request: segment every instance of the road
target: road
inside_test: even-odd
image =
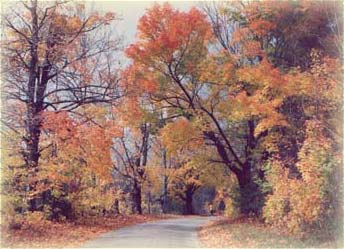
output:
[[[216,218],[212,217],[200,217],[197,216],[193,217],[181,218],[155,221],[131,226],[106,233],[97,238],[86,243],[82,248],[199,248],[200,246],[197,235],[197,228],[206,222]]]

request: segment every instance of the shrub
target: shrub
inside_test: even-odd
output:
[[[224,215],[229,218],[235,218],[239,216],[240,212],[240,208],[238,204],[232,198],[228,198],[226,199],[225,200],[225,206]]]
[[[268,180],[272,187],[272,194],[268,195],[263,211],[263,216],[266,222],[272,224],[279,226],[286,226],[290,232],[300,234],[311,231],[315,229],[330,230],[334,230],[330,226],[338,215],[336,209],[340,207],[338,200],[341,192],[339,181],[334,176],[340,172],[339,154],[334,149],[331,141],[323,135],[323,127],[319,122],[311,121],[307,125],[306,138],[298,154],[298,160],[295,166],[300,173],[301,177],[297,178],[290,176],[289,171],[281,162],[275,159],[269,162],[266,173]]]
[[[35,211],[31,212],[26,212],[24,218],[25,216],[25,220],[28,225],[33,225],[42,224],[46,222],[46,216],[44,212],[38,211]]]

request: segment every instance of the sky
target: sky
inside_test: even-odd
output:
[[[100,12],[105,11],[103,12],[111,11],[116,13],[120,16],[122,20],[117,23],[116,28],[119,35],[124,35],[124,43],[128,45],[134,41],[136,32],[136,28],[139,18],[144,14],[146,9],[151,7],[155,2],[163,3],[167,1],[89,1],[88,4],[93,5],[94,9]],[[183,11],[189,10],[193,6],[195,6],[200,2],[196,1],[168,1],[173,7]]]
[[[151,7],[155,2],[161,3],[168,2],[174,7],[182,11],[188,11],[192,6],[196,6],[199,4],[199,0],[184,1],[178,0],[166,1],[152,1],[138,0],[134,1],[130,0],[125,1],[123,0],[88,0],[82,1],[79,2],[84,2],[87,6],[96,11],[101,12],[107,12],[109,11],[117,13],[122,20],[117,22],[116,29],[119,35],[124,35],[125,40],[124,41],[126,45],[134,42],[136,32],[136,28],[139,18],[145,13],[146,9]],[[14,7],[13,3],[17,1],[4,0],[0,0],[1,12],[5,13],[8,7]]]
[[[110,12],[115,12],[119,16],[121,20],[117,21],[115,24],[116,33],[123,38],[122,43],[123,47],[127,46],[135,41],[136,28],[140,17],[144,15],[145,11],[149,8],[156,2],[160,3],[169,2],[173,7],[182,11],[187,11],[193,6],[198,6],[201,0],[194,0],[184,1],[178,0],[166,1],[147,1],[143,0],[141,1],[135,0],[137,1],[127,0],[128,1],[120,0],[87,0],[79,2],[85,3],[87,9],[101,13]],[[1,12],[6,13],[8,7],[12,7],[16,6],[12,4],[16,1],[0,0]],[[125,61],[121,61],[126,63],[126,59],[123,54],[119,53],[119,56]]]

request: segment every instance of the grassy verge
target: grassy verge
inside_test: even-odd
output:
[[[329,238],[320,241],[319,239],[312,237],[304,238],[302,239],[295,236],[284,234],[277,230],[267,226],[257,221],[248,219],[238,219],[236,220],[223,219],[211,222],[202,227],[199,231],[199,236],[203,247],[215,247],[238,248],[343,248],[341,241],[336,241]]]
[[[1,248],[31,248],[35,247],[46,248],[64,248],[79,247],[88,240],[90,240],[98,236],[103,233],[126,226],[162,219],[174,217],[178,217],[179,216],[167,215],[131,215],[129,216],[105,217],[84,220],[81,222],[73,222],[75,223],[67,222],[59,223],[46,221],[42,223],[32,224],[23,224],[22,228],[17,230],[7,229],[3,226],[1,230]]]

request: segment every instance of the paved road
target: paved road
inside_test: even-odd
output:
[[[145,223],[124,228],[106,233],[94,240],[90,241],[83,246],[83,248],[198,248],[200,247],[197,235],[197,228],[206,222],[215,218],[213,217],[199,217],[194,217],[163,220]]]

